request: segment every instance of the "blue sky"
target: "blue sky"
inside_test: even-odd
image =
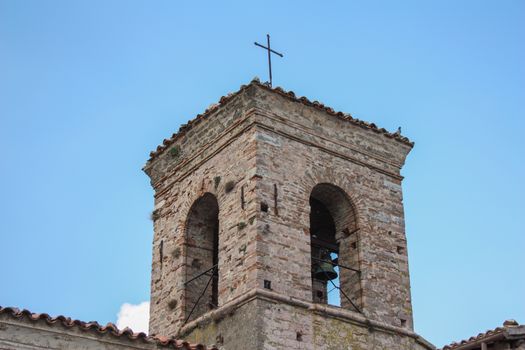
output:
[[[525,40],[525,1],[402,1],[263,2],[85,1],[0,1],[0,250],[0,304],[101,322],[115,321],[122,303],[138,304],[149,299],[152,192],[147,176],[141,171],[149,152],[187,120],[255,76],[267,79],[265,53],[252,43],[263,40],[269,31],[274,48],[286,54],[284,58],[274,58],[274,83],[393,131],[399,126],[416,144],[403,170],[406,222],[416,331],[439,346],[497,326],[510,317],[525,324],[525,184]]]

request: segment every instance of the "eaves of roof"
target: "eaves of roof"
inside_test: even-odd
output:
[[[67,328],[75,328],[82,331],[89,332],[100,335],[108,334],[118,338],[124,338],[134,342],[154,343],[159,346],[173,349],[196,350],[217,350],[217,347],[210,347],[200,344],[191,344],[185,341],[171,337],[155,336],[149,336],[142,332],[138,333],[134,333],[130,328],[125,328],[120,331],[115,324],[111,323],[103,326],[96,322],[85,322],[69,318],[61,315],[56,317],[52,317],[44,313],[33,313],[27,310],[22,310],[12,307],[4,307],[0,306],[0,315],[6,315],[10,318],[29,323],[35,323],[39,321],[45,322],[48,326],[53,327],[61,325]]]
[[[481,343],[486,342],[491,342],[503,340],[507,338],[508,334],[511,329],[522,329],[521,333],[523,338],[525,341],[525,326],[521,325],[521,326],[514,320],[508,320],[504,322],[503,327],[498,327],[494,329],[481,333],[468,339],[462,340],[458,342],[454,342],[448,345],[444,346],[441,350],[464,350],[471,349],[475,347],[479,347]]]
[[[408,146],[413,147],[414,143],[410,141],[407,137],[402,136],[399,132],[390,132],[383,128],[379,128],[373,123],[369,123],[352,117],[350,114],[337,111],[317,101],[311,101],[305,97],[297,97],[293,91],[286,91],[280,87],[272,87],[265,83],[261,83],[258,78],[254,78],[248,85],[242,85],[239,90],[221,97],[218,103],[212,105],[201,114],[198,114],[195,118],[180,126],[179,130],[168,139],[164,139],[162,144],[157,147],[154,151],[150,152],[150,158],[148,162],[152,161],[179,139],[186,134],[189,130],[202,121],[206,119],[223,106],[250,86],[255,85],[261,87],[266,90],[280,95],[294,102],[302,104],[323,111],[332,116],[342,119],[360,127],[382,134],[386,137],[391,138]]]

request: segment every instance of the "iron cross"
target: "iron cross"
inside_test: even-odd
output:
[[[271,53],[273,53],[281,57],[283,57],[283,54],[280,53],[271,49],[270,44],[270,36],[271,35],[267,34],[267,47],[256,42],[254,42],[255,45],[267,50],[268,54],[269,75],[269,82],[271,87],[272,85],[272,78],[271,59]]]

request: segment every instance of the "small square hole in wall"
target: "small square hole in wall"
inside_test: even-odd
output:
[[[317,297],[320,299],[322,299],[324,294],[323,293],[322,291],[318,290],[316,293]]]
[[[191,265],[192,267],[199,268],[202,266],[201,261],[198,259],[193,259]]]
[[[401,327],[406,327],[407,323],[407,320],[405,319],[400,319]]]
[[[264,202],[261,202],[260,207],[261,211],[264,212],[268,212],[269,207],[267,206],[269,205]]]
[[[400,254],[404,254],[405,252],[405,251],[404,247],[400,246],[397,246],[397,253]]]
[[[178,303],[179,302],[175,299],[171,299],[168,303],[169,308],[173,310],[174,309],[177,307]]]
[[[352,242],[351,244],[351,248],[355,250],[356,248],[357,250],[357,242]]]
[[[267,280],[264,280],[264,288],[267,289],[271,290],[272,289],[271,286],[271,281]]]
[[[301,332],[296,332],[296,339],[297,341],[301,341],[303,340],[303,336]]]

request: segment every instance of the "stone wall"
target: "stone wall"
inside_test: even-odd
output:
[[[257,203],[255,199],[255,130],[249,127],[252,119],[245,108],[250,103],[243,103],[244,94],[212,117],[190,130],[188,137],[177,143],[178,157],[171,157],[168,151],[154,162],[147,165],[145,170],[151,178],[155,189],[154,231],[151,295],[150,334],[174,335],[183,324],[193,301],[198,298],[202,288],[186,288],[183,283],[199,271],[205,270],[206,266],[196,267],[188,249],[195,237],[188,237],[187,219],[193,204],[205,194],[211,194],[216,198],[219,208],[219,262],[218,305],[222,304],[256,286],[255,221],[254,217]]]
[[[220,348],[225,350],[264,349],[265,337],[260,331],[262,327],[263,321],[260,303],[253,299],[240,303],[235,303],[234,307],[228,307],[211,312],[207,315],[200,318],[197,322],[189,323],[185,331],[180,332],[178,336],[187,340],[193,343],[210,344],[214,344]]]
[[[317,110],[304,107],[265,90],[260,90],[257,96],[257,151],[258,197],[263,201],[271,202],[275,185],[278,190],[278,215],[270,211],[263,216],[258,224],[258,257],[262,260],[258,278],[272,280],[272,288],[279,293],[311,301],[309,209],[309,199],[315,185],[326,183],[334,185],[343,190],[355,207],[357,226],[355,251],[347,254],[359,260],[350,264],[361,269],[360,286],[362,300],[358,301],[366,315],[370,318],[396,326],[402,326],[412,330],[412,316],[402,197],[400,169],[411,147],[368,130],[364,130],[345,121],[330,117]],[[353,249],[350,242],[344,249]]]
[[[392,350],[427,350],[435,348],[416,334],[409,330],[391,326],[373,321],[368,321],[363,317],[347,311],[284,297],[273,292],[264,290],[254,290],[236,303],[214,311],[185,326],[180,336],[193,342],[216,344],[220,349],[231,350],[243,349],[332,350],[350,349],[359,350],[385,349]]]
[[[413,328],[400,170],[412,146],[378,131],[328,114],[322,110],[287,98],[257,83],[252,83],[175,141],[176,158],[167,149],[146,165],[145,170],[151,178],[155,191],[154,229],[150,329],[153,334],[177,335],[208,344],[215,339],[221,340],[224,349],[241,349],[239,341],[251,345],[257,338],[257,349],[331,349],[352,344],[356,349],[372,343],[378,349],[417,349]],[[191,206],[206,193],[217,198],[219,210],[219,260],[218,307],[243,308],[237,315],[219,315],[213,310],[201,312],[184,323],[188,301],[195,298],[183,284],[196,270],[191,270],[187,221]],[[341,272],[342,286],[358,306],[358,311],[342,297],[341,308],[325,306],[333,315],[326,319],[326,312],[318,312],[312,297],[310,214],[310,199],[313,189],[320,184],[327,184],[338,190],[312,194],[324,203],[333,215],[343,263],[362,272]],[[371,321],[389,328],[384,335],[378,335],[368,328]],[[246,339],[229,337],[230,327],[246,329]],[[269,293],[263,300],[246,301],[246,297],[263,289]],[[273,298],[296,301],[308,307],[285,306]],[[349,203],[345,211],[332,199],[336,194]],[[346,313],[341,324],[337,315],[339,311]],[[339,337],[327,342],[338,331]]]

